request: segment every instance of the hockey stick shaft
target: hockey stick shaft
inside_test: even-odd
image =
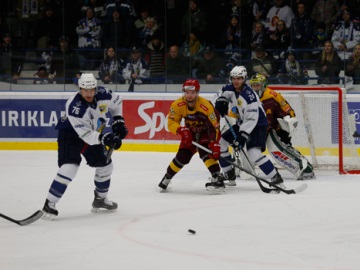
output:
[[[289,190],[284,189],[276,185],[265,179],[254,174],[248,170],[240,166],[236,163],[228,160],[224,158],[220,157],[230,164],[251,175],[256,178],[260,181],[266,183],[270,186],[272,186],[278,190],[279,190],[287,194],[295,194],[300,192],[306,189],[307,188],[307,184],[304,184],[299,187],[295,189]],[[196,142],[192,141],[192,144],[205,151],[211,154],[212,152],[211,150],[201,145]]]
[[[276,190],[278,189],[271,189],[263,186],[261,182],[258,178],[259,177],[255,176],[255,178],[261,190],[266,193],[269,193]],[[237,140],[237,136],[234,130],[226,116],[224,116],[224,118],[235,140]],[[250,161],[248,157],[242,147],[241,150],[254,174],[252,176],[256,175],[254,167],[253,167],[251,162]],[[238,152],[239,151],[234,148],[234,152]],[[240,169],[237,165],[236,167]]]
[[[19,225],[22,226],[28,225],[36,221],[42,217],[43,213],[41,210],[38,210],[30,216],[22,220],[17,220],[9,217],[5,215],[0,213],[0,217],[1,217],[9,221]]]

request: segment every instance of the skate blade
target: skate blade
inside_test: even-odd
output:
[[[232,187],[237,185],[235,180],[226,180],[228,181],[224,181],[224,184],[227,186]]]
[[[99,208],[92,208],[91,211],[93,213],[112,213],[117,211],[117,209],[113,209]]]
[[[213,194],[221,194],[225,193],[225,188],[222,188],[210,186],[205,188],[207,189],[206,190]]]
[[[56,217],[57,216],[49,213],[47,213],[43,212],[43,214],[41,218],[44,220],[51,221],[55,219]]]

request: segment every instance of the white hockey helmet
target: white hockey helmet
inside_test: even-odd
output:
[[[232,77],[243,77],[245,81],[247,78],[247,71],[245,67],[243,66],[235,66],[230,72],[230,76],[229,81],[231,82]]]
[[[80,89],[92,89],[97,88],[97,81],[93,73],[83,73],[79,79],[78,80],[78,85]]]

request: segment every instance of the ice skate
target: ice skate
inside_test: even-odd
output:
[[[166,174],[165,175],[158,185],[160,187],[161,191],[165,191],[167,188],[171,180],[172,179],[170,175]]]
[[[216,173],[209,179],[210,181],[210,182],[205,184],[206,189],[210,192],[218,194],[219,193],[224,193],[225,191],[224,178],[221,174],[217,173]]]
[[[297,179],[298,180],[314,179],[316,178],[314,173],[313,170],[312,166],[308,166],[301,174]]]
[[[236,173],[234,168],[233,167],[230,171],[224,172],[223,171],[224,182],[226,186],[236,186]]]
[[[52,220],[56,218],[57,215],[58,217],[58,210],[56,210],[55,203],[50,202],[47,198],[44,205],[44,206],[42,210],[44,214],[42,215],[42,219],[47,220]]]
[[[114,211],[117,209],[118,205],[117,203],[111,201],[106,197],[104,198],[100,197],[96,191],[94,191],[95,198],[92,204],[92,208],[91,212],[97,213],[103,210]]]
[[[275,176],[270,180],[271,182],[270,186],[277,185],[277,186],[283,188],[281,189],[286,189],[285,185],[284,184],[283,185],[284,181],[279,173],[277,172]]]

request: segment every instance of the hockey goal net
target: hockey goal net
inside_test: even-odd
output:
[[[281,93],[293,108],[299,121],[297,128],[292,139],[293,146],[299,150],[302,154],[308,158],[315,168],[336,169],[342,174],[360,174],[360,139],[357,135],[354,115],[349,113],[348,104],[346,98],[346,94],[341,88],[324,86],[322,87],[305,87],[281,86],[271,85],[270,88]]]

